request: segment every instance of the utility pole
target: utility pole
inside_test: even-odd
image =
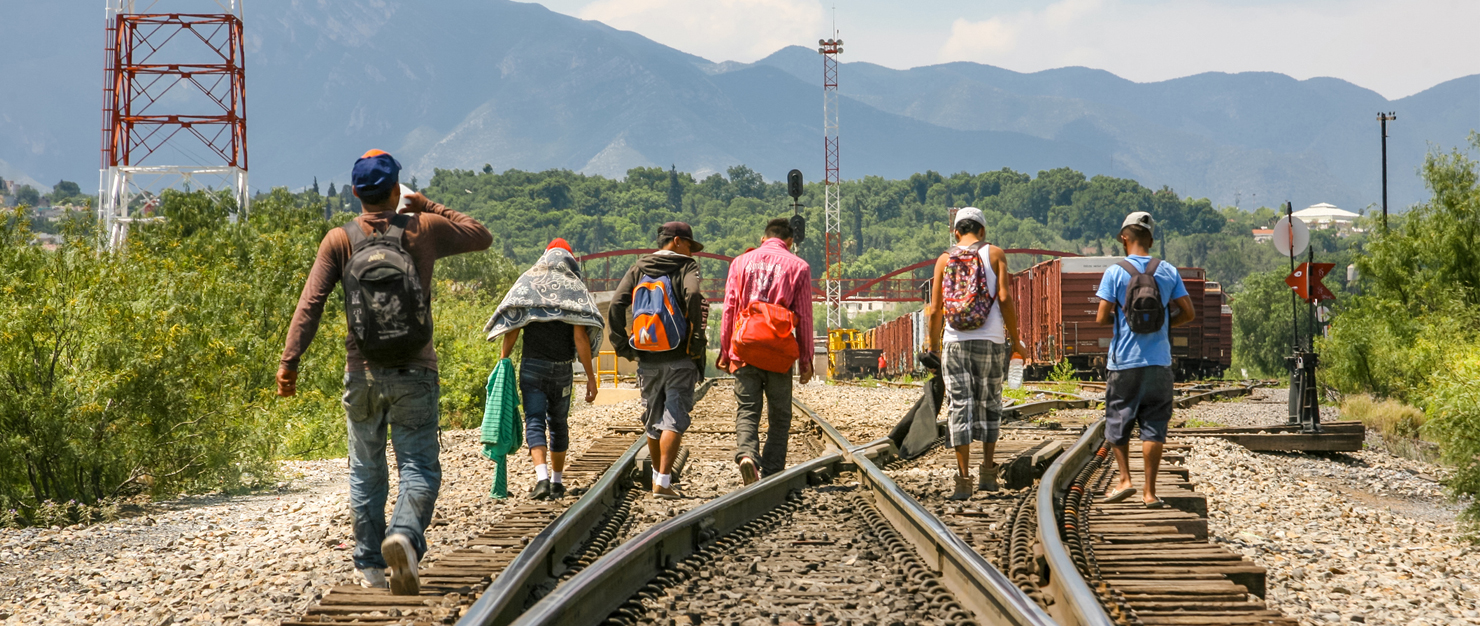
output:
[[[1378,113],[1377,119],[1380,123],[1381,131],[1382,175],[1381,179],[1382,185],[1382,203],[1383,219],[1382,224],[1385,233],[1388,228],[1388,212],[1387,153],[1387,122],[1397,119],[1395,112]]]

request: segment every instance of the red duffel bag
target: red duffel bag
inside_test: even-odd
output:
[[[799,357],[799,347],[794,334],[794,316],[788,308],[774,304],[756,301],[750,304],[738,314],[734,329],[731,344],[731,351],[740,361],[766,371],[780,373],[788,372]]]

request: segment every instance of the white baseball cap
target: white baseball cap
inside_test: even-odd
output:
[[[966,207],[958,210],[953,224],[953,228],[961,223],[962,221],[969,220],[975,221],[985,227],[985,219],[980,209],[973,207]]]
[[[1129,226],[1140,226],[1144,228],[1149,232],[1154,232],[1154,221],[1152,217],[1148,212],[1142,211],[1137,211],[1127,215],[1122,224],[1121,230]]]

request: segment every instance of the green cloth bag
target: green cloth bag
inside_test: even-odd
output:
[[[481,426],[482,455],[496,462],[497,466],[490,494],[493,499],[507,499],[507,455],[518,451],[523,445],[523,426],[519,408],[518,374],[511,359],[505,357],[495,367],[489,376],[486,388],[485,414]]]

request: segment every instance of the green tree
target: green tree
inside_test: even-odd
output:
[[[1284,358],[1291,353],[1296,320],[1294,313],[1298,311],[1300,336],[1309,338],[1311,330],[1306,309],[1303,303],[1292,312],[1291,291],[1284,281],[1287,272],[1279,270],[1251,273],[1232,289],[1233,329],[1233,369],[1248,368],[1250,376],[1283,377],[1287,372]]]
[[[24,185],[17,189],[16,196],[17,202],[22,205],[35,206],[41,202],[41,197],[39,192],[34,188],[29,185]]]

